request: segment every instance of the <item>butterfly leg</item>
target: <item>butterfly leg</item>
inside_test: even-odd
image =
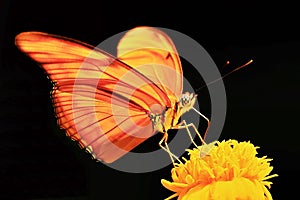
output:
[[[190,138],[191,142],[196,146],[194,147],[198,147],[194,141],[192,137],[191,133],[188,127],[192,127],[196,133],[202,143],[202,144],[206,144],[204,140],[194,124],[193,123],[187,124],[185,120],[183,120],[176,126],[171,128],[174,129],[186,129]],[[206,131],[207,133],[207,130]]]
[[[192,108],[193,110],[207,121],[207,127],[204,135],[204,139],[205,139],[210,126],[210,120],[204,115],[200,112],[194,108]],[[193,128],[196,130],[196,127]]]
[[[167,152],[171,159],[174,166],[175,166],[174,157],[179,163],[183,164],[182,163],[177,156],[172,153],[169,148],[167,143],[168,137],[168,133],[166,132],[162,133],[164,134],[162,138],[159,142],[159,144],[160,148],[161,148],[165,151]],[[163,142],[164,144],[164,145],[162,144]]]
[[[197,145],[194,141],[190,131],[185,120],[181,121],[177,126],[170,128],[173,129],[181,129],[185,128],[187,130],[188,134],[189,137],[191,142],[192,142],[195,147],[197,147]],[[198,132],[197,135],[199,134],[200,135]]]

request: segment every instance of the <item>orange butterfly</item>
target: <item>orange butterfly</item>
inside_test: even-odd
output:
[[[18,48],[40,64],[46,72],[54,85],[52,97],[59,126],[64,129],[69,137],[79,143],[82,148],[87,149],[96,159],[109,163],[113,162],[157,132],[162,132],[164,136],[158,145],[170,154],[171,158],[176,156],[171,153],[167,144],[168,130],[192,126],[201,138],[193,124],[188,124],[184,121],[178,124],[179,118],[186,112],[193,108],[196,98],[195,94],[186,93],[182,94],[183,80],[181,63],[176,49],[171,39],[164,33],[156,28],[148,27],[137,27],[127,32],[119,42],[117,49],[117,58],[93,46],[68,38],[40,32],[25,32],[18,35],[15,41]],[[210,123],[206,117],[199,113],[203,117]]]

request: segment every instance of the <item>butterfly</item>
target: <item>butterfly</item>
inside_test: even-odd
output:
[[[180,117],[186,112],[192,110],[198,95],[189,92],[183,93],[183,73],[180,58],[173,42],[169,36],[157,28],[140,26],[127,31],[118,43],[116,57],[100,49],[88,44],[69,38],[41,32],[23,32],[16,36],[15,43],[17,47],[35,61],[42,67],[53,84],[53,89],[51,93],[58,124],[72,140],[77,141],[81,148],[85,149],[98,160],[108,163],[112,163],[158,132],[164,133],[158,145],[170,154],[171,158],[176,156],[171,153],[167,144],[169,129],[185,128],[192,126],[200,137],[201,136],[193,124],[188,124],[184,121],[179,122]],[[203,117],[209,122],[208,118],[199,113]]]

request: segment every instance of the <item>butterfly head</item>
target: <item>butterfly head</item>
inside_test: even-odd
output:
[[[188,111],[193,108],[194,105],[197,98],[197,95],[193,93],[186,92],[182,94],[179,101],[179,109],[180,109],[182,114]]]
[[[179,100],[175,103],[174,107],[166,110],[164,120],[165,118],[164,125],[165,126],[167,130],[168,129],[177,125],[180,118],[183,114],[193,108],[197,98],[197,95],[193,93],[186,92],[182,94]]]

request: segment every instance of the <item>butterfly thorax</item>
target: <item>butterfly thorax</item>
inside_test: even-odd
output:
[[[158,112],[152,111],[150,112],[149,116],[152,122],[154,129],[159,132],[165,132],[173,127],[177,125],[180,118],[183,114],[193,108],[194,105],[196,100],[197,95],[187,92],[183,94],[182,94],[179,100],[174,102],[171,107],[166,107],[162,112]]]

